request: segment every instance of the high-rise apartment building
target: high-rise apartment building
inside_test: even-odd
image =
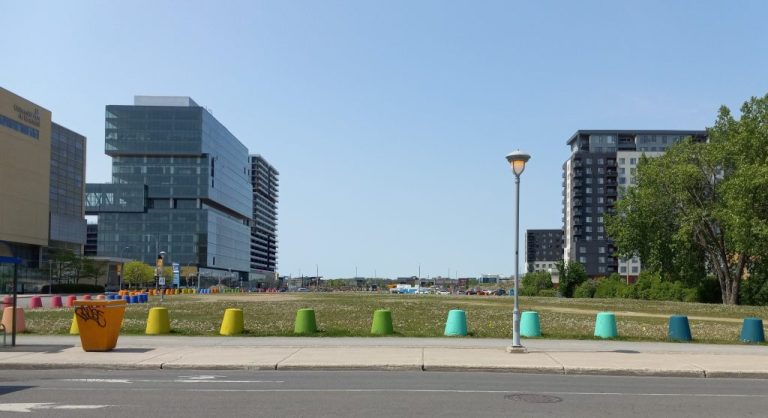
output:
[[[706,131],[656,130],[579,130],[566,142],[571,150],[570,158],[563,164],[563,220],[564,226],[563,259],[567,261],[577,261],[584,265],[589,276],[598,277],[618,273],[633,281],[641,270],[641,263],[639,259],[619,260],[614,256],[615,248],[605,231],[604,216],[611,211],[625,189],[635,183],[637,163],[641,155],[654,156],[660,155],[670,146],[690,137],[697,141],[706,141]]]
[[[112,156],[112,184],[87,184],[86,213],[98,215],[97,251],[99,256],[133,258],[153,265],[159,253],[165,252],[165,262],[197,267],[202,278],[218,278],[248,280],[250,269],[251,218],[253,214],[253,195],[249,175],[250,161],[247,148],[209,112],[188,97],[135,96],[134,105],[107,105],[106,110],[105,147],[107,155]]]
[[[260,155],[250,155],[250,167],[253,202],[253,213],[251,227],[250,265],[253,274],[257,280],[273,278],[277,269],[277,224],[278,180],[279,172]]]
[[[526,272],[547,271],[551,271],[556,269],[556,264],[563,259],[563,229],[535,229],[526,231]]]

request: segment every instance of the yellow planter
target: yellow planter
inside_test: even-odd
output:
[[[222,324],[220,328],[220,334],[225,336],[241,334],[244,330],[244,322],[243,313],[242,309],[229,308],[225,310],[225,314],[223,318]]]
[[[74,302],[77,325],[80,335],[81,343],[83,350],[87,352],[96,351],[109,351],[115,348],[119,335],[126,305],[125,301],[95,301],[76,301]]]
[[[148,316],[145,332],[148,335],[157,335],[170,333],[170,322],[168,308],[160,307],[155,307],[150,309]]]

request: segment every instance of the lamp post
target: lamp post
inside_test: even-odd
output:
[[[166,254],[165,250],[158,253],[157,264],[157,269],[158,283],[160,286],[160,291],[161,301],[164,300],[165,280],[163,276],[164,257]]]
[[[515,241],[515,268],[514,291],[513,326],[513,337],[512,346],[509,348],[511,352],[520,351],[525,351],[520,340],[520,318],[518,294],[519,280],[519,223],[520,177],[525,168],[526,162],[530,159],[530,155],[518,150],[511,153],[505,157],[510,165],[515,176],[516,192],[516,198]]]

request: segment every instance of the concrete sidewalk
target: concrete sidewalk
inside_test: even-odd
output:
[[[373,338],[234,337],[121,336],[114,351],[103,353],[83,352],[78,336],[41,336],[19,335],[16,348],[0,347],[0,369],[100,368],[113,369],[240,369],[263,370],[401,370],[428,371],[484,371],[532,373],[661,376],[768,378],[768,346],[722,345],[583,340],[524,340],[528,353],[507,353],[506,348],[512,340],[455,338]]]

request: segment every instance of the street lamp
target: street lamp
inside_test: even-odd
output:
[[[518,351],[525,351],[520,340],[520,317],[518,296],[519,274],[519,225],[520,177],[524,170],[527,162],[531,156],[518,150],[507,155],[506,158],[515,176],[516,192],[516,210],[515,233],[515,268],[514,291],[513,326],[513,338],[512,345],[509,349],[513,352]]]
[[[157,264],[156,262],[158,282],[160,286],[160,291],[161,301],[164,300],[165,280],[163,276],[163,270],[164,258],[167,252],[163,251],[158,252]]]

